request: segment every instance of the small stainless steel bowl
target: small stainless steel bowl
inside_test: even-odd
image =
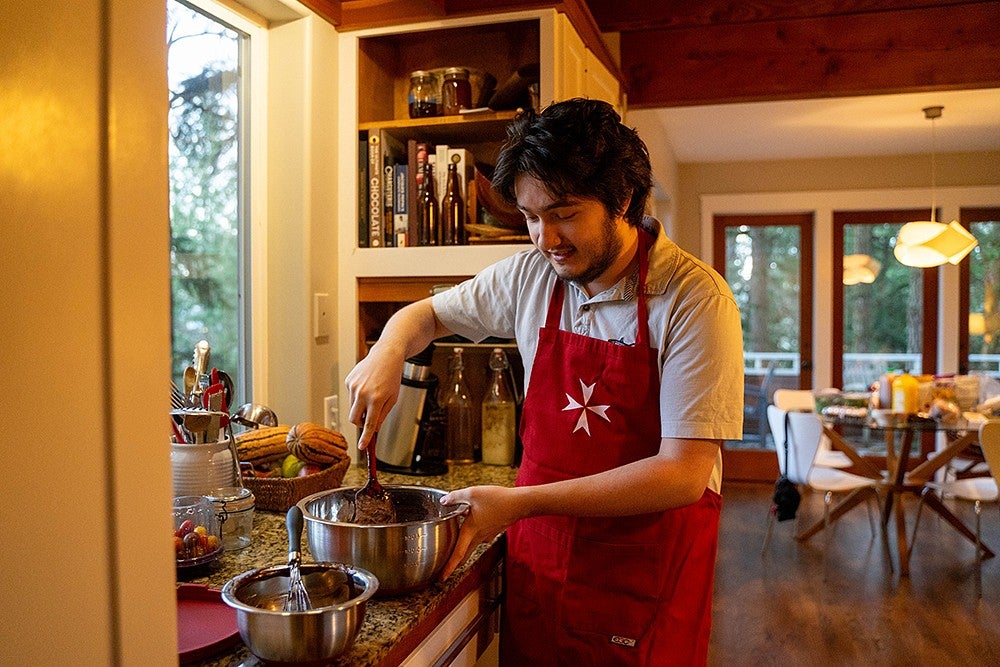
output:
[[[277,565],[249,571],[235,577],[226,583],[221,591],[223,600],[236,610],[238,627],[242,639],[254,656],[269,663],[324,664],[348,650],[352,645],[363,622],[367,603],[379,586],[376,576],[366,570],[337,562],[304,563],[300,567],[303,582],[313,604],[313,609],[299,612],[282,611],[289,587],[289,573],[287,565]]]
[[[394,596],[422,589],[432,583],[445,565],[454,548],[462,521],[469,508],[465,503],[446,507],[439,501],[446,491],[415,485],[384,485],[396,512],[397,523],[382,525],[366,525],[349,522],[354,512],[354,498],[360,487],[344,487],[312,494],[297,503],[303,514],[310,551],[316,560],[349,563],[373,572],[379,581],[378,597]]]

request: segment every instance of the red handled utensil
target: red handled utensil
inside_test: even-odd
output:
[[[355,498],[354,512],[350,521],[354,523],[367,524],[386,524],[395,523],[396,519],[395,509],[388,493],[377,480],[375,448],[377,439],[377,431],[372,437],[365,450],[368,466],[368,478],[366,484],[356,493]]]

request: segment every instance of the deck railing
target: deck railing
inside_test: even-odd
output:
[[[848,353],[843,355],[844,362],[843,387],[844,391],[859,391],[867,389],[872,382],[885,372],[897,369],[904,369],[911,373],[922,374],[921,358],[920,354],[896,353]],[[775,375],[796,376],[800,374],[800,359],[798,353],[774,352],[745,352],[745,374],[751,376],[764,374],[769,367],[773,367]],[[969,372],[985,374],[1000,378],[1000,354],[969,354]]]

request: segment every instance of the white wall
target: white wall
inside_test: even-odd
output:
[[[267,389],[263,399],[276,412],[282,424],[310,420],[322,422],[322,396],[335,392],[337,333],[335,318],[337,238],[336,227],[338,142],[337,131],[338,36],[331,25],[315,17],[308,17],[270,29],[270,75],[268,83],[268,141],[267,326]],[[317,340],[313,335],[313,293],[330,293],[329,337]]]

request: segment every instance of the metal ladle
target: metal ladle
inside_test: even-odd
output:
[[[254,403],[245,403],[239,407],[231,417],[231,420],[243,426],[256,429],[262,426],[277,426],[279,422],[277,417],[273,410],[266,406]]]

